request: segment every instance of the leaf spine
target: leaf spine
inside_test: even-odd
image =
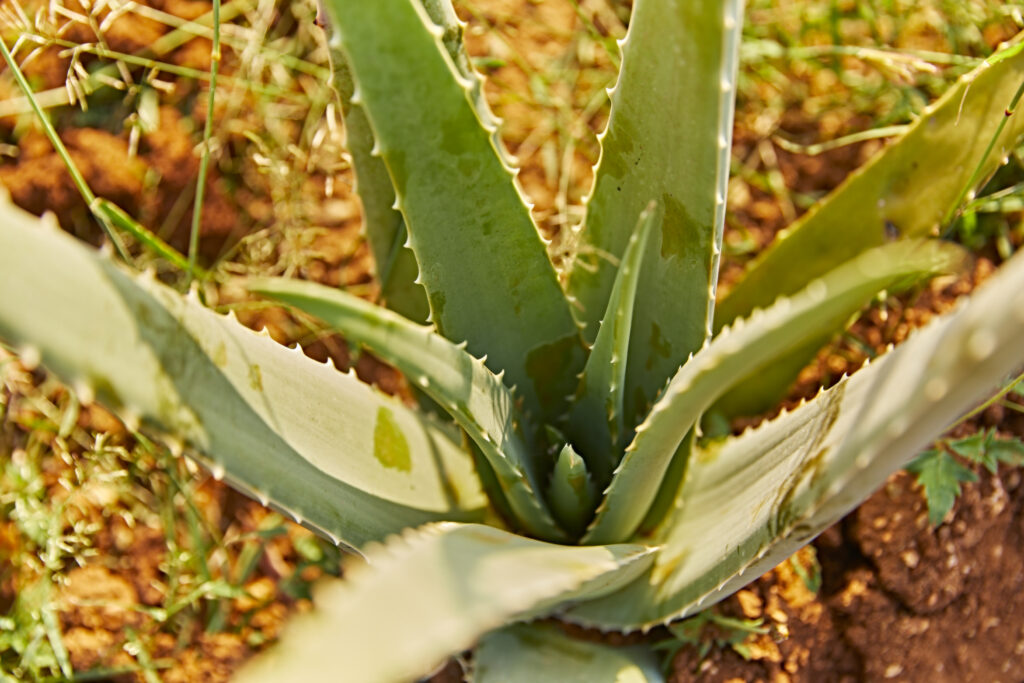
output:
[[[137,411],[129,409],[123,409],[119,417],[129,432],[138,432],[141,424],[141,417]]]
[[[81,404],[87,406],[92,405],[95,401],[95,390],[87,380],[83,379],[79,379],[74,384],[74,390]]]
[[[182,440],[172,435],[168,435],[163,439],[172,455],[179,458],[184,452],[184,444]]]
[[[31,345],[24,345],[18,350],[18,354],[25,369],[29,371],[34,371],[39,365],[41,361],[41,353],[38,347]]]
[[[46,227],[55,230],[60,231],[60,226],[56,214],[50,210],[46,210],[39,218],[40,222]]]

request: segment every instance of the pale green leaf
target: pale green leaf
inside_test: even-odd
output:
[[[548,495],[552,509],[567,531],[575,537],[583,531],[593,511],[595,503],[595,486],[589,474],[585,461],[578,455],[570,444],[566,444],[559,453],[551,477]]]
[[[755,415],[771,410],[783,399],[799,374],[828,342],[852,323],[877,292],[884,290],[889,295],[897,293],[935,276],[962,271],[967,263],[967,253],[953,244],[934,241],[922,243],[920,239],[911,238],[900,242],[870,249],[859,257],[861,262],[876,261],[880,270],[890,269],[890,279],[874,279],[875,293],[864,289],[860,299],[851,299],[846,304],[830,307],[823,315],[819,334],[805,338],[791,348],[788,353],[775,359],[770,366],[764,367],[735,383],[733,388],[720,397],[708,411],[731,417],[738,415]]]
[[[604,627],[643,627],[684,616],[721,599],[777,564],[853,508],[987,393],[1024,360],[1024,254],[1018,254],[961,306],[913,334],[905,343],[802,406],[741,435],[693,452],[674,510],[648,540],[664,545],[648,575],[619,593],[575,608],[569,615],[572,620]]]
[[[443,335],[454,341],[467,341],[473,355],[487,355],[489,368],[505,371],[532,412],[547,418],[560,413],[583,364],[584,351],[567,302],[528,209],[492,138],[493,128],[484,128],[474,97],[474,82],[463,76],[440,41],[442,33],[415,0],[379,0],[375,2],[326,1],[336,42],[344,53],[357,85],[352,100],[364,108],[380,155],[388,170],[420,269],[420,281],[426,288],[433,322]],[[371,26],[386,26],[388,30],[366,30]]]
[[[625,423],[635,425],[668,378],[709,336],[724,216],[742,3],[737,0],[636,0],[623,47],[622,70],[611,97],[611,111],[578,248],[567,289],[580,305],[577,317],[585,326],[585,339],[593,341],[616,277],[616,260],[623,255],[636,218],[652,199],[663,208],[659,224],[651,237],[657,258],[645,260],[639,284],[627,369]]]
[[[729,390],[742,391],[744,383],[790,359],[793,348],[802,348],[809,340],[819,343],[823,335],[831,334],[882,289],[906,277],[954,268],[963,261],[963,251],[954,245],[930,240],[906,240],[871,250],[814,281],[791,299],[781,299],[769,308],[737,322],[732,329],[726,329],[676,373],[631,442],[585,539],[589,542],[608,542],[626,538],[637,529],[655,498],[677,448],[704,411]]]
[[[473,440],[493,470],[514,514],[533,535],[551,540],[565,540],[565,535],[557,526],[540,498],[541,485],[528,439],[524,437],[522,419],[512,394],[485,365],[462,348],[425,327],[345,292],[311,282],[285,279],[254,279],[246,283],[249,289],[296,307],[322,320],[343,334],[348,340],[365,345],[386,361],[396,366],[410,381],[450,414]]]
[[[770,304],[776,297],[797,291],[808,281],[869,248],[885,243],[893,234],[908,237],[936,234],[968,183],[1001,122],[1006,118],[1005,111],[1024,78],[1024,53],[1016,47],[960,78],[940,99],[927,108],[903,136],[886,146],[879,154],[853,174],[823,202],[813,208],[785,231],[757,261],[718,307],[715,320],[716,329],[757,308]],[[1017,115],[1010,117],[992,153],[984,161],[978,181],[987,178],[1014,147],[1024,131],[1024,117]]]
[[[415,282],[418,275],[418,268],[414,254],[405,245],[408,236],[402,214],[394,208],[395,194],[387,169],[380,157],[371,154],[375,143],[369,122],[362,107],[351,102],[355,86],[345,56],[339,49],[332,52],[333,84],[340,97],[345,125],[346,147],[351,157],[356,180],[356,187],[362,206],[364,232],[374,260],[381,289],[381,298],[391,309],[416,322],[424,323],[429,315],[425,289]]]
[[[487,635],[474,651],[471,683],[537,683],[541,681],[556,681],[560,683],[660,683],[665,680],[656,657],[651,650],[642,646],[617,647],[570,637],[556,626],[540,624],[515,625]]]
[[[5,202],[0,208],[0,338],[28,350],[87,397],[93,394],[132,423],[140,418],[170,432],[208,457],[212,471],[261,500],[268,500],[337,541],[357,547],[409,526],[440,519],[479,520],[486,505],[470,459],[449,437],[395,400],[340,372],[305,357],[299,349],[291,350],[203,307],[194,297],[184,298],[151,278],[135,279],[72,238]]]
[[[352,158],[363,212],[366,235],[376,263],[382,298],[389,308],[416,322],[425,323],[429,314],[425,290],[415,282],[418,272],[415,256],[405,244],[408,237],[403,217],[394,207],[395,195],[387,169],[380,157],[371,154],[374,144],[372,131],[362,106],[353,104],[354,83],[343,51],[335,49],[332,53],[334,85],[340,96],[345,119],[346,145]],[[475,79],[462,43],[462,25],[448,0],[426,0],[423,5],[429,17],[442,31],[442,42],[463,76]],[[478,100],[478,108],[484,106],[482,96]],[[477,78],[476,92],[482,92]]]
[[[370,683],[411,680],[428,673],[446,658],[471,646],[485,633],[513,621],[548,614],[564,602],[604,595],[631,581],[650,564],[652,550],[640,545],[580,547],[558,546],[518,536],[486,526],[445,523],[409,531],[365,552],[369,566],[348,567],[345,580],[324,581],[314,593],[314,610],[291,621],[278,647],[259,657],[236,678],[244,683],[267,681],[301,680],[307,683],[336,681],[342,671],[347,680]]]
[[[606,486],[621,452],[620,442],[626,438],[623,404],[627,361],[637,288],[647,244],[654,225],[659,219],[656,202],[652,202],[642,213],[622,259],[600,328],[585,365],[576,397],[569,411],[567,432],[575,447],[582,453],[599,486]]]

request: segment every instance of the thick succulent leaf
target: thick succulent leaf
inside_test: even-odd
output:
[[[798,408],[741,435],[693,453],[674,511],[649,539],[664,546],[648,576],[618,594],[572,610],[571,620],[606,627],[646,628],[711,605],[774,566],[852,509],[1010,373],[1024,364],[1024,254],[1018,254],[954,312],[935,319],[894,350]]]
[[[467,341],[473,355],[487,355],[490,368],[506,371],[510,383],[517,386],[529,410],[548,418],[560,413],[583,364],[584,348],[544,246],[510,170],[504,163],[474,101],[474,82],[463,77],[440,42],[442,32],[414,0],[380,0],[376,2],[326,1],[334,34],[356,79],[354,101],[364,107],[380,154],[389,172],[420,269],[420,281],[426,288],[433,322],[443,335],[454,341]],[[387,27],[383,30],[367,30],[368,26]]]
[[[552,474],[548,494],[553,512],[570,534],[576,537],[582,532],[594,510],[595,496],[595,487],[582,456],[578,455],[570,444],[566,444],[558,455]]]
[[[863,297],[858,305],[856,298],[848,300],[848,305],[829,308],[823,321],[820,334],[806,338],[770,364],[733,383],[733,388],[720,397],[708,411],[729,417],[740,415],[755,415],[772,409],[783,399],[800,372],[837,333],[852,323],[861,309],[873,295],[862,289]],[[869,268],[879,268],[875,285],[891,294],[907,289],[938,275],[956,272],[966,263],[966,253],[952,244],[935,241],[925,242],[918,238],[912,238],[889,245],[874,248],[854,259],[854,263],[873,263]]]
[[[623,405],[628,352],[638,280],[652,227],[659,218],[656,203],[652,202],[642,213],[624,254],[596,340],[587,359],[574,402],[569,412],[567,431],[574,444],[584,455],[597,482],[602,486],[606,485],[617,462],[620,451],[619,443],[625,436]]]
[[[290,622],[280,644],[242,671],[237,680],[247,683],[266,681],[336,681],[342,666],[346,680],[371,683],[410,680],[428,673],[450,655],[472,646],[480,636],[513,620],[548,614],[564,602],[604,595],[632,581],[650,565],[652,550],[638,544],[586,548],[552,545],[485,526],[442,523],[407,532],[384,545],[366,549],[367,566],[355,566],[345,572],[346,579],[321,583],[314,595],[315,610]]]
[[[346,143],[351,155],[357,180],[356,188],[363,204],[365,231],[377,268],[382,300],[393,310],[416,322],[425,323],[429,313],[425,290],[415,282],[419,270],[413,252],[405,245],[407,234],[403,217],[394,207],[395,195],[387,169],[380,157],[370,154],[374,146],[372,131],[361,106],[352,103],[354,84],[344,53],[336,48],[332,53],[334,85],[340,96],[346,127]],[[423,6],[431,20],[443,31],[442,40],[453,61],[466,78],[475,78],[462,44],[462,25],[448,0],[424,0]]]
[[[342,291],[310,282],[285,279],[253,279],[246,284],[249,289],[296,307],[322,320],[352,341],[365,345],[386,361],[396,366],[410,381],[450,414],[473,440],[490,465],[515,516],[531,534],[550,540],[566,540],[541,500],[539,481],[528,440],[524,438],[522,420],[512,394],[485,365],[462,348],[425,327]]]
[[[135,279],[72,238],[5,202],[0,209],[0,337],[40,355],[44,363],[87,395],[94,394],[131,423],[143,418],[185,441],[210,459],[212,471],[262,500],[270,501],[337,541],[357,547],[408,526],[440,519],[480,520],[486,505],[470,459],[450,438],[392,398],[309,358],[200,305],[194,297],[185,298],[149,278]]]
[[[715,321],[716,329],[802,287],[806,282],[871,247],[883,244],[895,234],[910,237],[936,233],[955,206],[1005,115],[1006,110],[1024,77],[1024,51],[984,63],[964,76],[937,101],[928,107],[903,136],[889,144],[823,201],[783,232],[719,305]],[[978,182],[988,177],[1017,143],[1024,130],[1024,119],[1019,113],[1009,118],[991,154],[985,160]]]
[[[485,636],[473,653],[473,673],[469,680],[473,683],[536,683],[540,680],[557,681],[561,683],[660,683],[665,680],[657,658],[653,651],[644,646],[618,647],[571,638],[557,627],[549,624],[518,624]]]
[[[773,306],[727,328],[676,373],[629,445],[584,542],[604,543],[626,538],[637,529],[655,498],[677,448],[702,414],[719,396],[735,387],[741,390],[743,380],[789,359],[792,351],[833,332],[881,290],[905,278],[953,269],[963,262],[964,252],[956,245],[930,240],[905,240],[871,250],[814,281],[791,299],[780,299]]]
[[[616,276],[615,264],[604,255],[623,256],[635,219],[649,202],[656,199],[664,211],[653,239],[658,258],[645,262],[638,289],[626,383],[626,423],[634,426],[669,376],[710,336],[710,325],[724,217],[742,4],[739,0],[637,0],[623,47],[622,71],[612,94],[610,121],[602,139],[601,154],[574,265],[569,278],[569,292],[581,306],[576,316],[585,326],[585,339],[593,340]]]
[[[333,83],[340,97],[345,124],[346,146],[351,157],[356,179],[356,187],[363,209],[364,230],[374,260],[381,289],[381,298],[391,309],[416,322],[425,322],[429,314],[425,290],[417,283],[418,269],[414,254],[405,245],[407,234],[403,216],[394,208],[395,194],[386,166],[380,158],[371,154],[375,144],[370,126],[362,107],[352,103],[354,84],[344,53],[335,49],[332,53]]]

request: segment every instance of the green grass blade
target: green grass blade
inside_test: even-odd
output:
[[[793,349],[802,350],[809,341],[816,343],[836,331],[879,291],[906,278],[949,271],[961,265],[965,253],[957,246],[936,241],[906,240],[872,250],[816,280],[790,299],[784,299],[723,331],[676,373],[631,442],[584,541],[602,543],[627,538],[636,530],[654,500],[675,451],[701,415],[719,396],[733,388],[742,393],[744,381],[753,383],[756,391],[759,374],[791,361]]]
[[[610,124],[602,137],[602,151],[573,269],[570,274],[569,291],[583,309],[577,313],[588,341],[594,339],[615,278],[616,266],[606,255],[621,258],[637,216],[652,199],[660,203],[664,215],[653,239],[659,258],[644,263],[638,291],[626,384],[626,424],[634,426],[669,377],[710,335],[710,323],[723,227],[742,2],[714,0],[639,0],[635,4],[623,52],[622,70],[612,95]]]
[[[421,271],[419,277],[427,292],[433,321],[440,332],[453,341],[467,341],[471,354],[488,357],[488,366],[497,371],[504,370],[525,400],[528,410],[546,417],[559,414],[583,364],[583,346],[544,246],[511,173],[494,146],[492,131],[484,126],[473,97],[473,81],[463,77],[440,42],[442,32],[412,0],[381,0],[377,2],[327,1],[333,32],[355,77],[354,101],[365,108],[379,153],[388,169]]]
[[[199,248],[199,240],[210,155],[210,143],[212,135],[218,74],[221,57],[220,41],[221,37],[221,0],[213,0],[213,34],[206,114],[203,131],[202,149],[198,172],[189,241],[188,255],[189,273],[195,272]]]
[[[832,195],[794,223],[757,260],[719,306],[715,321],[716,329],[802,287],[804,283],[869,248],[885,243],[894,235],[909,237],[937,234],[962,197],[962,190],[972,180],[984,180],[999,166],[1024,132],[1024,116],[1006,116],[1006,111],[1024,78],[1024,52],[1014,46],[959,79],[940,99],[928,107],[903,136],[888,145],[868,163],[850,176]],[[989,145],[999,129],[1001,134],[993,150]],[[977,188],[970,188],[967,197]]]
[[[513,395],[485,365],[462,348],[425,327],[349,294],[314,283],[284,279],[257,279],[247,283],[250,290],[296,307],[322,320],[352,341],[365,345],[386,361],[396,366],[410,381],[450,414],[476,444],[491,466],[516,517],[530,533],[551,540],[565,540],[565,535],[557,526],[541,499],[542,488],[529,443],[523,433],[524,424]]]
[[[395,208],[395,192],[386,166],[381,158],[372,154],[375,143],[372,130],[363,107],[352,102],[355,86],[344,52],[335,44],[332,50],[333,80],[341,99],[346,128],[346,140],[357,178],[357,189],[363,206],[366,237],[373,254],[381,287],[381,299],[388,307],[415,322],[423,323],[427,321],[429,313],[425,290],[416,281],[419,271],[415,256],[406,243],[408,236],[403,215]],[[448,0],[428,0],[422,4],[429,17],[442,31],[442,42],[461,75],[474,81],[473,89],[479,112],[489,114],[483,98],[481,84],[471,67],[463,45],[463,27]]]
[[[651,231],[661,217],[656,202],[652,202],[642,213],[627,246],[609,298],[606,311],[580,380],[580,386],[570,411],[566,430],[572,442],[581,452],[600,487],[606,486],[621,452],[620,442],[627,437],[623,411],[628,352],[638,284]]]
[[[585,528],[593,512],[595,503],[595,487],[583,458],[577,454],[570,444],[566,444],[559,453],[552,472],[548,495],[553,512],[573,537],[578,537]]]
[[[573,638],[557,627],[547,624],[519,624],[497,631],[484,637],[474,652],[471,683],[537,683],[543,671],[543,679],[563,683],[661,683],[665,680],[656,655],[645,646],[619,647]]]
[[[853,508],[946,429],[951,422],[997,386],[1024,361],[1024,253],[1015,257],[952,313],[939,317],[892,351],[802,406],[739,436],[694,452],[673,514],[651,535],[654,542],[665,543],[649,575],[618,594],[572,611],[572,620],[595,625],[642,627],[684,616],[719,600],[777,564]]]
[[[314,610],[291,621],[279,646],[256,660],[236,678],[243,683],[290,680],[334,682],[341,666],[347,681],[406,681],[425,675],[448,657],[473,645],[480,636],[513,620],[548,614],[565,601],[597,597],[630,582],[650,564],[651,550],[639,544],[582,548],[552,545],[483,526],[448,523],[428,526],[391,539],[387,544],[366,550],[369,566],[355,566],[345,572],[347,579],[324,582],[314,594]]]
[[[444,431],[428,423],[397,400],[379,393],[355,379],[279,344],[201,306],[196,297],[185,298],[150,278],[132,278],[110,261],[6,202],[0,209],[0,336],[16,347],[26,347],[88,399],[95,396],[132,424],[140,421],[168,431],[209,459],[211,470],[261,500],[270,502],[338,542],[357,547],[406,527],[440,519],[481,520],[486,504],[469,457]]]
[[[114,203],[104,198],[98,197],[93,199],[90,208],[93,213],[113,226],[129,233],[143,245],[147,248],[160,255],[171,264],[183,271],[190,272],[198,279],[207,279],[211,278],[211,273],[187,259],[160,238],[140,224],[126,212]]]

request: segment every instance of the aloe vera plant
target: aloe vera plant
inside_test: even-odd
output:
[[[560,277],[550,261],[461,45],[461,26],[447,0],[326,0],[337,81],[386,308],[314,283],[277,279],[249,280],[248,289],[313,315],[396,366],[438,411],[421,411],[258,334],[145,276],[137,276],[5,202],[0,207],[0,335],[121,415],[187,447],[228,481],[362,556],[341,579],[321,586],[314,611],[297,619],[279,645],[241,674],[244,680],[313,680],[410,681],[474,644],[473,681],[657,681],[662,675],[650,651],[578,641],[534,618],[548,615],[601,630],[646,630],[713,604],[786,557],[858,503],[1007,373],[1024,363],[1024,257],[1014,257],[968,302],[917,332],[905,343],[800,407],[739,435],[708,443],[697,438],[702,414],[759,409],[778,397],[808,357],[879,292],[961,267],[963,251],[929,236],[955,209],[968,185],[990,174],[1020,135],[1022,124],[1003,115],[1024,75],[1024,55],[1013,45],[962,80],[901,137],[778,240],[716,310],[716,299],[742,4],[735,0],[636,0],[600,159],[570,269]],[[33,292],[30,307],[16,293]]]

